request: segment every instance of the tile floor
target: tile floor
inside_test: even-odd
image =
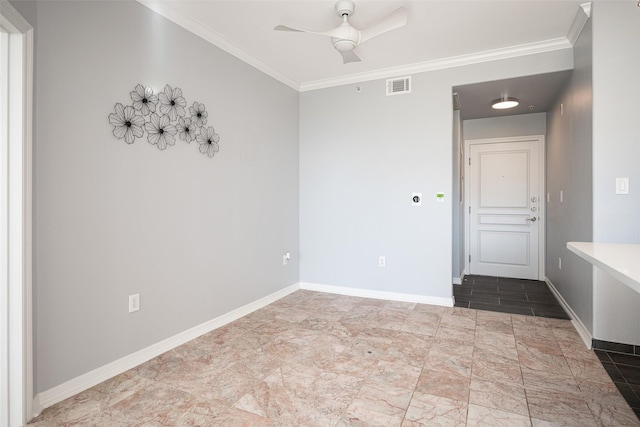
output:
[[[549,289],[545,282],[486,276],[467,275],[460,286],[454,285],[455,306],[502,312],[565,319],[569,319],[567,314]],[[640,419],[640,355],[635,355],[638,350],[637,346],[594,340],[594,348],[600,347],[595,352],[612,380],[634,412]]]
[[[569,321],[564,320],[477,310],[375,300],[304,291],[298,291],[276,302],[47,409],[30,426],[309,426],[599,426],[606,425],[640,426],[640,422],[607,374],[595,353],[587,350]]]
[[[640,419],[640,355],[633,355],[612,351],[595,349],[595,352],[607,372],[618,389]]]
[[[455,306],[462,307],[518,314],[565,319],[570,319],[544,281],[527,280],[473,275],[469,275],[464,278],[462,285],[454,285]]]

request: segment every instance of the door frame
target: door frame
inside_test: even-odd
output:
[[[32,209],[33,193],[32,189],[33,165],[32,145],[33,125],[33,48],[34,42],[33,27],[5,0],[0,1],[0,25],[7,41],[7,79],[3,82],[8,95],[3,102],[2,108],[12,112],[3,120],[6,127],[1,136],[0,144],[4,159],[0,165],[0,171],[2,184],[1,195],[2,239],[0,243],[2,253],[0,263],[4,268],[0,281],[0,304],[3,308],[0,323],[0,334],[2,341],[0,356],[2,363],[0,374],[5,374],[0,380],[0,414],[0,426],[14,427],[23,425],[33,417],[34,404],[33,363],[32,265],[33,253],[32,227],[33,221]]]
[[[465,235],[464,254],[464,274],[470,274],[469,255],[470,257],[470,215],[469,211],[470,203],[471,182],[470,165],[470,147],[473,145],[503,143],[509,143],[527,141],[533,141],[538,143],[539,153],[539,180],[538,184],[541,191],[540,197],[541,201],[538,213],[539,217],[538,238],[538,280],[544,280],[545,276],[545,255],[546,243],[545,239],[546,221],[546,207],[547,199],[546,194],[545,173],[546,169],[545,164],[546,155],[545,152],[545,135],[525,135],[519,136],[496,138],[475,139],[465,140],[464,145],[465,160],[464,171],[464,231]]]

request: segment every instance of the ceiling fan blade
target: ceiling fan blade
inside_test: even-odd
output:
[[[338,51],[341,55],[343,59],[343,63],[361,62],[361,60],[352,50],[350,51]]]
[[[274,30],[279,31],[286,31],[299,32],[303,32],[305,31],[289,27],[283,25],[279,25],[275,27],[274,26]]]
[[[360,44],[372,38],[387,32],[401,27],[406,25],[408,13],[406,7],[400,7],[389,15],[378,22],[365,29],[360,31],[361,35]]]
[[[282,25],[279,25],[273,28],[277,31],[282,31],[301,32],[332,37],[341,37],[343,30],[339,27],[330,30],[324,31],[314,31],[294,28]]]

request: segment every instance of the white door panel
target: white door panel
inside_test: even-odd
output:
[[[478,255],[480,263],[511,266],[526,266],[529,262],[530,257],[528,249],[529,245],[529,233],[510,232],[500,231],[480,231],[478,234]],[[512,250],[504,251],[505,246],[513,249]]]
[[[540,220],[540,198],[543,192],[541,167],[542,163],[542,137],[510,138],[508,143],[499,140],[476,142],[470,141],[468,145],[467,186],[467,201],[469,208],[467,221],[468,239],[468,270],[470,274],[475,274],[540,280],[541,275],[540,262],[540,238],[542,227]]]
[[[479,207],[484,208],[527,208],[528,184],[528,152],[480,152],[478,160],[479,176],[481,184],[479,188]]]

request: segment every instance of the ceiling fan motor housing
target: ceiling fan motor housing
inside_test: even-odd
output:
[[[339,17],[343,17],[344,15],[348,16],[352,15],[355,9],[355,5],[353,1],[349,0],[340,0],[335,4],[335,8],[337,13]]]

